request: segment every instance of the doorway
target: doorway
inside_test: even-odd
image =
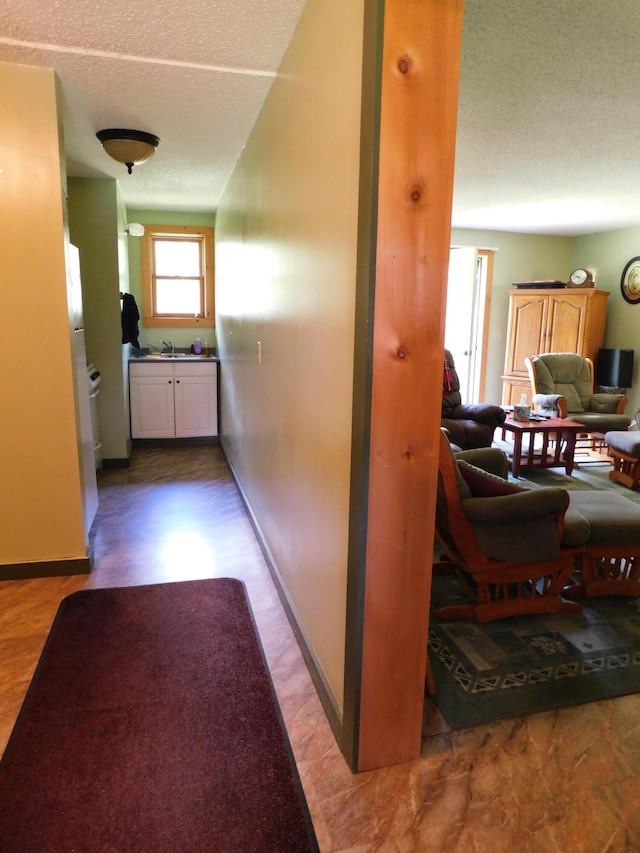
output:
[[[475,403],[483,401],[485,386],[487,336],[493,265],[493,250],[462,246],[450,248],[445,329],[445,347],[452,353],[460,383],[460,391],[463,403]]]

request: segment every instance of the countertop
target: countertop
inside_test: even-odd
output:
[[[219,358],[214,355],[200,355],[189,353],[178,353],[174,355],[155,353],[151,353],[140,356],[130,356],[129,363],[147,363],[151,362],[158,363],[162,363],[166,362],[171,363],[194,362],[218,362]]]

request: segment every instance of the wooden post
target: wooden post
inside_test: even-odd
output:
[[[463,0],[385,0],[382,46],[379,135],[377,170],[377,205],[375,269],[370,270],[373,325],[370,340],[370,404],[369,445],[364,441],[362,489],[361,558],[366,562],[358,612],[361,646],[359,663],[346,671],[358,675],[345,692],[345,723],[353,723],[353,743],[345,726],[345,741],[353,769],[361,771],[419,757],[424,693],[442,386],[444,320],[449,249]]]

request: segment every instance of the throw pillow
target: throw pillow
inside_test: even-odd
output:
[[[462,476],[469,488],[473,497],[495,497],[517,493],[525,490],[524,488],[483,470],[462,460],[458,460],[459,469]]]

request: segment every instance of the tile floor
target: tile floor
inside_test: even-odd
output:
[[[100,475],[100,508],[92,532],[96,566],[91,576],[0,582],[0,749],[4,748],[60,599],[75,589],[224,576],[240,577],[246,584],[323,853],[502,852],[536,853],[611,853],[640,850],[640,695],[513,720],[460,732],[448,732],[432,705],[427,703],[422,758],[416,762],[356,775],[350,773],[331,732],[219,448],[136,449],[130,469],[103,471]]]

